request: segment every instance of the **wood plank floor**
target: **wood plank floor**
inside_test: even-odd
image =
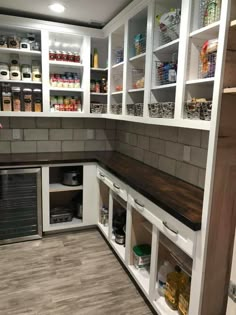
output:
[[[47,237],[41,240],[1,246],[0,251],[0,315],[6,315],[86,315],[148,315],[152,313],[104,240],[98,231],[91,230],[78,233],[63,234]]]

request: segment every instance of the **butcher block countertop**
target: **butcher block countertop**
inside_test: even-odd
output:
[[[5,168],[15,166],[36,166],[67,163],[75,163],[96,162],[102,167],[110,172],[154,203],[193,230],[197,231],[201,229],[201,222],[203,198],[203,190],[172,176],[144,164],[138,161],[117,152],[68,152],[64,153],[59,152],[55,153],[9,154],[4,154],[0,155],[0,167]]]

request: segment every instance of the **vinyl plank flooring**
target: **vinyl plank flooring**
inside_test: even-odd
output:
[[[100,234],[96,229],[77,233],[62,234],[46,237],[41,240],[0,246],[0,277],[1,281],[0,292],[0,315],[151,315],[152,313],[141,296]]]

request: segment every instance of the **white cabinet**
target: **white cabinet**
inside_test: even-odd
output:
[[[43,232],[58,231],[97,225],[98,220],[98,212],[94,210],[97,205],[98,195],[98,191],[96,183],[96,166],[92,164],[87,164],[69,165],[63,164],[65,165],[59,165],[43,166],[42,170],[43,192],[42,196],[43,200]],[[82,185],[76,186],[66,186],[62,184],[63,173],[67,170],[77,169],[79,168],[82,173],[83,181]],[[52,215],[53,209],[60,207],[67,208],[73,217],[72,220],[59,222],[59,218],[57,223],[52,222]],[[78,216],[76,207],[80,203],[82,206],[82,215]],[[90,197],[92,193],[93,198]]]

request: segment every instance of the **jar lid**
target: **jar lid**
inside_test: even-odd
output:
[[[19,65],[11,65],[10,68],[11,71],[19,71],[20,68]]]
[[[19,87],[14,87],[14,86],[11,88],[12,92],[20,92],[21,90],[21,88]]]
[[[36,93],[41,93],[41,89],[33,89],[33,92]]]
[[[32,89],[28,88],[24,88],[23,91],[24,92],[32,92]]]

